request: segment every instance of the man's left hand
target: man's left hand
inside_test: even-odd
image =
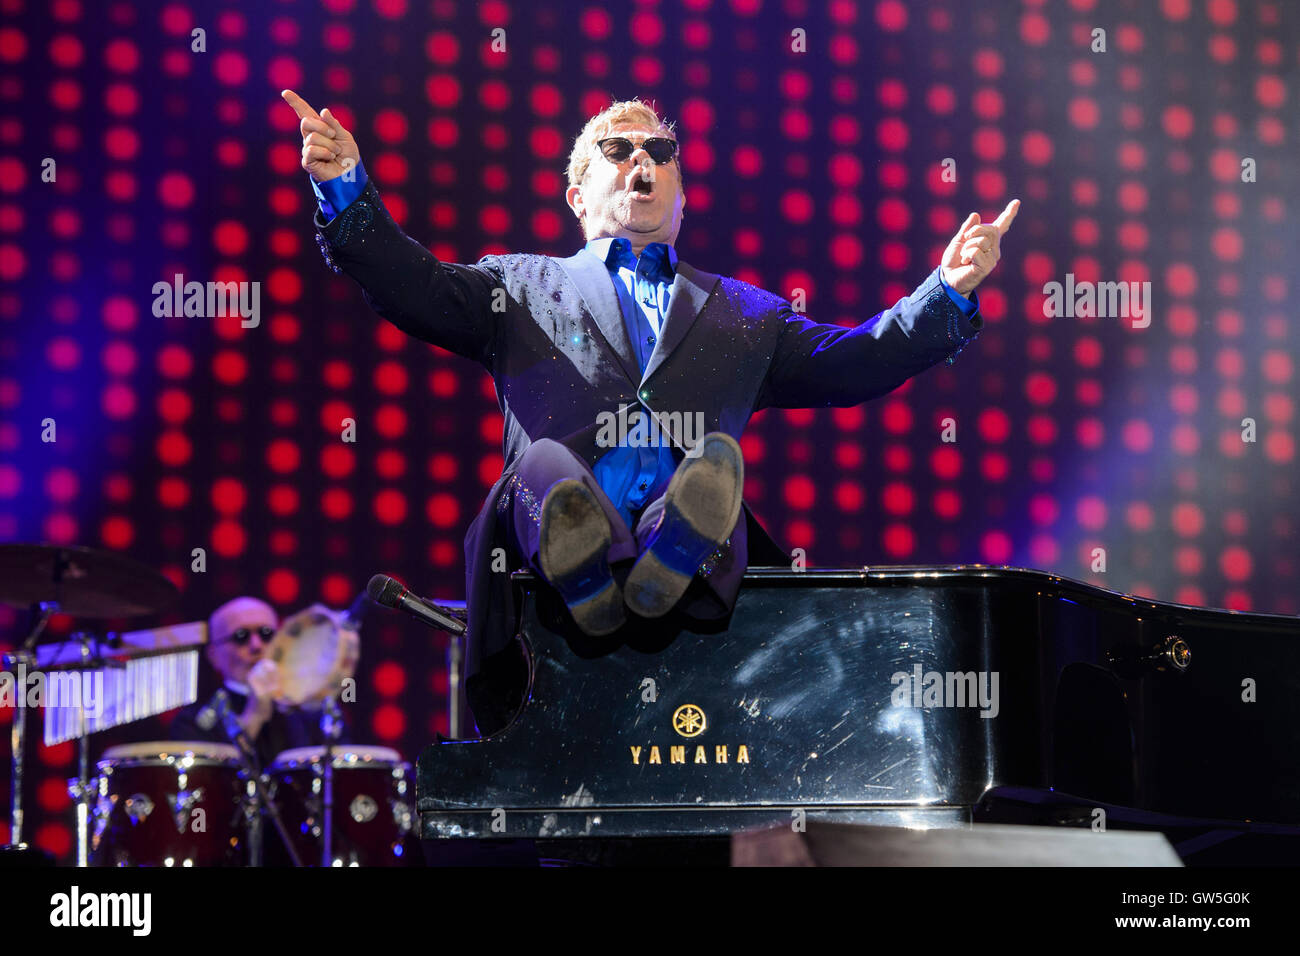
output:
[[[972,212],[947,247],[941,262],[941,275],[949,286],[968,298],[971,292],[992,272],[1000,258],[1000,240],[1009,229],[1020,208],[1020,199],[1013,199],[993,224],[981,224],[979,212]]]

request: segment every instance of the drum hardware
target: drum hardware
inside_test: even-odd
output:
[[[184,833],[193,808],[204,796],[204,788],[200,787],[193,790],[184,789],[185,785],[184,776],[178,785],[182,788],[175,796],[174,801],[175,808],[174,812],[176,828],[178,833]]]
[[[89,863],[90,802],[93,794],[89,773],[89,740],[90,732],[83,724],[77,742],[78,777],[69,781],[68,792],[75,802],[77,867],[86,867]],[[71,635],[68,642],[79,650],[81,663],[89,668],[108,666],[104,659],[95,657],[92,648],[94,637],[81,631]],[[47,708],[45,735],[48,743],[54,708]],[[83,674],[91,674],[92,670],[84,670]]]
[[[141,793],[137,793],[123,801],[128,818],[134,824],[142,823],[147,819],[154,809],[154,805],[147,795]],[[177,828],[180,829],[180,823]]]
[[[321,707],[320,725],[327,748],[332,747],[341,737],[343,727],[338,698],[345,681],[353,679],[360,654],[359,623],[366,604],[364,593],[345,612],[337,612],[317,603],[285,619],[267,649],[266,656],[277,663],[281,673],[281,692],[276,704],[282,707]],[[333,861],[333,761],[325,760],[319,766],[318,788],[323,798],[321,864],[328,867]]]
[[[75,632],[65,641],[35,648],[34,667],[52,686],[74,699],[52,698],[45,703],[44,740],[47,746],[73,739],[78,741],[78,777],[69,782],[68,792],[76,802],[77,866],[89,865],[91,799],[95,796],[90,775],[90,737],[94,733],[138,720],[193,701],[197,693],[198,648],[206,639],[206,627],[201,622],[99,637],[89,632]]]
[[[349,814],[357,823],[368,823],[378,815],[378,803],[368,795],[363,794],[357,796],[349,806]]]
[[[333,866],[333,777],[334,773],[333,762],[334,747],[342,737],[343,721],[337,693],[331,693],[323,702],[320,724],[325,744],[325,759],[319,764],[321,768],[319,782],[323,805],[321,866]],[[352,662],[353,669],[359,654],[359,629],[364,613],[374,602],[364,590],[357,597],[352,604],[337,620],[340,630],[358,635],[356,655]]]
[[[18,650],[3,655],[4,666],[15,675],[15,710],[11,726],[11,779],[10,848],[26,847],[23,842],[24,813],[22,802],[23,774],[25,763],[27,679],[35,672],[35,657],[33,650],[51,618],[58,610],[58,601],[38,601],[32,603],[33,624],[30,632]]]
[[[208,709],[214,712],[213,724],[218,720],[235,750],[237,759],[248,783],[245,794],[248,804],[250,866],[260,866],[262,862],[262,814],[269,815],[285,846],[294,867],[301,867],[303,862],[293,845],[279,809],[271,797],[264,779],[258,768],[255,747],[239,723],[229,704],[229,694],[222,688],[214,694]],[[204,719],[202,714],[197,722],[206,730]]]
[[[323,807],[322,848],[321,863],[323,867],[333,866],[333,763],[334,749],[341,737],[343,727],[341,711],[336,697],[331,697],[326,700],[322,710],[321,723],[322,732],[326,741],[324,759],[317,764]]]
[[[10,846],[23,844],[24,814],[22,799],[25,758],[27,679],[55,667],[56,662],[42,657],[46,649],[36,645],[54,613],[65,613],[82,619],[129,618],[162,611],[174,603],[180,592],[171,581],[158,572],[121,555],[92,548],[25,544],[0,544],[0,602],[33,611],[33,627],[17,651],[3,655],[4,666],[16,675],[15,690],[22,695],[11,725],[11,767]],[[79,737],[78,820],[78,865],[86,865],[89,817],[89,775],[88,734],[107,726],[87,727],[84,708],[79,704],[65,708],[46,708],[46,744]],[[98,657],[83,639],[70,664],[81,670]],[[52,723],[67,735],[56,741],[48,740]],[[115,684],[122,693],[132,689],[129,679]],[[170,706],[193,702],[195,690],[190,697]],[[118,716],[115,709],[108,719]]]
[[[405,776],[405,769],[400,770],[395,769],[393,773],[397,795],[397,800],[389,800],[394,822],[400,832],[404,834],[412,832],[413,827],[413,817],[411,804],[405,800],[408,786]],[[404,769],[410,765],[403,765]]]

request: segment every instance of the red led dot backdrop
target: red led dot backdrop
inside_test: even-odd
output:
[[[1287,0],[929,0],[925,3],[680,0],[631,4],[344,0],[263,3],[0,0],[0,540],[75,543],[121,551],[164,570],[183,593],[175,620],[197,620],[235,594],[259,594],[286,615],[315,601],[343,607],[376,571],[394,573],[424,595],[463,597],[463,535],[501,466],[501,420],[491,382],[471,363],[405,337],[370,311],[354,283],[329,271],[318,253],[296,119],[277,93],[289,86],[353,130],[370,176],[407,232],[449,262],[519,250],[568,257],[583,243],[563,199],[568,148],[587,117],[615,98],[649,97],[678,125],[687,200],[679,257],[803,301],[812,319],[853,326],[915,288],[971,209],[990,219],[1014,196],[1024,202],[995,274],[978,290],[986,331],[959,356],[863,408],[761,413],[746,434],[747,499],[780,544],[818,566],[978,562],[1039,567],[1122,591],[1195,604],[1296,614],[1297,192],[1298,7]],[[397,747],[409,760],[447,724],[445,641],[403,620],[375,613],[365,627],[357,700],[348,713],[353,739]],[[35,748],[29,807],[33,842],[67,860],[74,840],[65,780],[74,774],[74,747]],[[258,282],[259,321],[156,316],[154,286],[180,275],[190,282]],[[1068,283],[1151,283],[1145,326],[1132,318],[1048,315],[1045,286]],[[162,719],[106,735],[96,745],[166,733]],[[0,610],[0,644],[13,646],[24,616]]]

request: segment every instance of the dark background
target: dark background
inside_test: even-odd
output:
[[[979,292],[987,330],[960,355],[865,408],[761,413],[746,434],[747,500],[784,548],[805,548],[810,566],[979,562],[1041,568],[1119,591],[1192,604],[1297,614],[1295,272],[1297,6],[1281,0],[1141,0],[790,2],[492,3],[0,1],[0,541],[77,543],[123,552],[163,570],[183,592],[174,620],[197,620],[235,594],[263,595],[284,615],[318,600],[345,606],[374,571],[394,573],[425,595],[463,596],[462,535],[501,466],[501,423],[490,380],[474,365],[404,337],[367,310],[355,285],[325,269],[315,244],[296,119],[277,92],[288,86],[350,127],[387,205],[409,233],[448,261],[517,250],[567,256],[583,243],[562,198],[569,147],[587,117],[615,98],[648,97],[678,126],[688,195],[680,258],[790,296],[804,289],[811,318],[855,325],[914,288],[970,209],[991,220],[1013,196],[1024,202],[996,273]],[[365,630],[352,736],[415,755],[447,723],[445,642],[398,619],[375,616]],[[1151,281],[1155,310],[1146,330],[1117,318],[1045,318],[1043,284],[1070,274],[1090,281]],[[261,282],[261,325],[242,330],[237,319],[154,318],[152,285],[179,272],[188,280]],[[68,860],[73,843],[66,779],[76,771],[72,744],[44,749],[34,721],[28,839]],[[0,609],[0,647],[19,640],[23,615]],[[95,741],[166,735],[164,718]],[[358,421],[356,444],[338,440],[343,417]],[[206,549],[207,572],[191,573],[191,550]],[[206,53],[191,52],[192,28],[206,30]],[[57,442],[40,441],[44,418],[56,419]],[[939,440],[944,418],[956,421],[957,442]],[[1240,440],[1245,417],[1256,420],[1257,442]],[[1242,159],[1255,160],[1257,182],[1241,181]],[[1092,573],[1093,548],[1105,548],[1106,572]],[[1090,50],[1096,27],[1106,29],[1106,53]],[[807,53],[792,51],[792,30],[804,30]],[[41,181],[45,158],[56,160],[56,181]],[[955,159],[956,183],[941,178],[944,159]],[[505,52],[491,50],[493,29],[504,28]]]

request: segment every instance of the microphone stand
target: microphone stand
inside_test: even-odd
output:
[[[249,845],[251,865],[261,866],[261,827],[260,812],[268,813],[282,840],[294,867],[299,867],[303,865],[277,808],[270,796],[256,762],[255,750],[230,708],[228,699],[223,692],[218,692],[215,702],[224,732],[229,740],[236,748],[241,766],[256,791],[252,803],[249,830]]]
[[[89,777],[89,761],[90,735],[83,716],[78,741],[78,778],[69,785],[69,795],[76,799],[76,812],[77,868],[89,867],[89,832],[92,794],[94,789],[91,785]],[[82,664],[86,666],[93,658],[89,642],[93,635],[83,632],[72,634],[70,640],[79,642]],[[96,658],[101,663],[103,658]]]
[[[321,718],[321,728],[325,743],[323,765],[318,771],[321,781],[323,809],[322,832],[322,851],[321,864],[323,868],[333,866],[333,773],[334,769],[333,762],[334,747],[341,737],[343,727],[341,710],[337,699],[331,696],[323,704]]]
[[[449,630],[448,649],[449,717],[449,734],[452,739],[461,739],[461,731],[460,720],[462,711],[461,702],[461,676],[463,651],[462,645],[463,637]]]
[[[339,697],[331,696],[322,703],[320,726],[324,742],[323,761],[314,768],[322,796],[322,822],[321,867],[330,867],[334,866],[333,851],[333,817],[334,749],[341,738],[344,727]],[[359,640],[362,621],[365,613],[375,602],[367,591],[362,591],[349,608],[336,618],[338,627],[356,632]]]
[[[20,648],[3,656],[5,668],[13,668],[16,699],[10,734],[11,752],[11,777],[10,832],[7,848],[24,849],[23,834],[24,824],[23,792],[25,759],[27,698],[28,694],[27,681],[33,674],[29,667],[34,668],[36,659],[33,650],[51,618],[58,610],[58,601],[34,603],[32,610],[34,619],[32,629]]]

